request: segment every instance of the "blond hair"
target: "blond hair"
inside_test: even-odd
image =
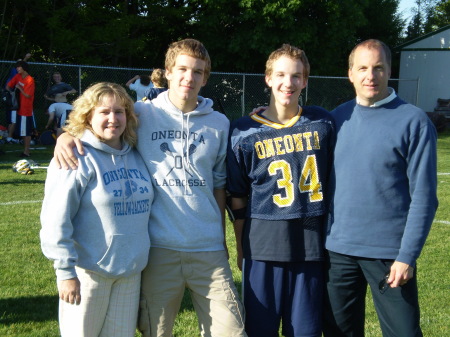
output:
[[[288,44],[283,44],[280,48],[274,51],[270,54],[268,59],[266,62],[265,76],[271,76],[273,71],[273,65],[276,60],[283,56],[290,58],[294,60],[299,60],[302,62],[304,70],[303,71],[303,76],[305,80],[308,80],[309,75],[310,71],[310,65],[305,53],[302,49]]]
[[[105,82],[100,82],[90,86],[79,98],[74,101],[72,111],[69,115],[68,123],[63,129],[68,132],[73,136],[79,138],[83,135],[84,131],[87,129],[94,133],[100,140],[102,140],[93,130],[90,121],[94,110],[98,105],[102,103],[103,99],[107,97],[113,97],[124,107],[126,116],[126,125],[125,130],[121,136],[121,141],[125,141],[133,147],[137,141],[136,127],[137,129],[138,121],[134,111],[134,102],[123,87],[115,83]]]
[[[155,86],[160,88],[168,86],[167,85],[167,80],[165,77],[165,73],[164,69],[161,69],[157,68],[159,69],[154,69],[151,75],[151,80]]]
[[[211,61],[208,52],[202,43],[197,40],[193,39],[185,39],[180,41],[174,42],[170,45],[166,53],[165,62],[165,68],[170,71],[175,66],[176,58],[181,54],[190,56],[205,61],[206,65],[204,71],[205,82],[209,77],[211,69]]]

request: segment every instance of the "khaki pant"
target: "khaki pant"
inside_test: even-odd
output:
[[[244,327],[243,307],[238,297],[237,291],[233,281],[230,267],[224,251],[202,252],[183,252],[159,248],[150,248],[149,262],[142,274],[141,296],[139,322],[139,328],[142,332],[144,337],[171,337],[175,319],[180,307],[185,288],[188,288],[198,317],[202,337],[240,337],[245,336]]]
[[[59,319],[61,335],[63,337],[134,337],[135,333],[139,303],[140,277],[140,273],[129,277],[112,279],[104,277],[81,268],[77,268],[77,273],[81,286],[81,303],[77,305],[60,300],[59,305]]]

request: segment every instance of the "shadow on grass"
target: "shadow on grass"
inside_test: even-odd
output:
[[[9,325],[18,323],[29,322],[41,322],[50,320],[54,320],[58,318],[58,296],[37,296],[35,297],[24,297],[0,299],[0,320],[1,324]]]
[[[45,183],[45,177],[41,179],[28,179],[29,176],[25,176],[24,175],[25,179],[13,179],[6,181],[0,181],[0,185],[11,185],[15,186],[25,184],[41,184]]]

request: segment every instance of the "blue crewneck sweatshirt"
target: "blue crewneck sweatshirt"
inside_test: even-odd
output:
[[[396,260],[414,266],[428,235],[438,204],[436,193],[437,187],[436,143],[437,136],[434,125],[422,110],[397,98],[379,107],[367,107],[357,104],[355,99],[343,104],[331,112],[336,122],[337,137],[334,167],[331,182],[334,193],[330,213],[326,247],[330,251],[353,256]]]

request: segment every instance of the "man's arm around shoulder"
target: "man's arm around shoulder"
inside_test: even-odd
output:
[[[81,142],[78,138],[72,136],[66,132],[61,135],[57,139],[56,145],[54,151],[54,156],[55,162],[58,168],[71,169],[75,170],[78,166],[78,159],[75,155],[73,148],[75,145],[80,154],[84,156],[83,146]]]

